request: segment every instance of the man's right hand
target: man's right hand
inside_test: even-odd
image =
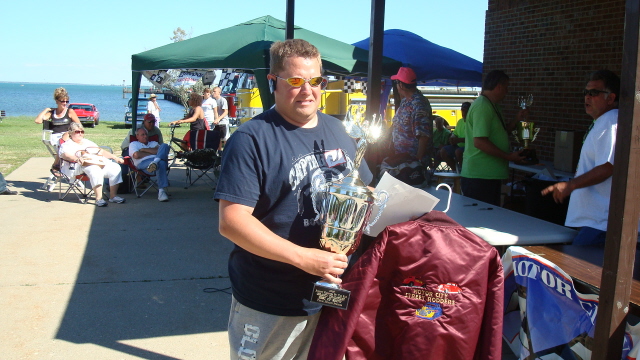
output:
[[[520,151],[515,151],[511,153],[507,156],[507,160],[511,162],[513,162],[517,164],[524,164],[525,162],[526,157],[522,155],[523,150],[518,150]]]
[[[322,278],[331,283],[339,284],[343,281],[338,276],[343,274],[348,264],[348,257],[345,255],[333,253],[319,249],[305,248],[301,257],[300,262],[297,266],[301,269],[313,275],[321,276]]]

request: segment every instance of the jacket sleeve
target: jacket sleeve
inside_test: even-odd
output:
[[[483,318],[478,344],[474,358],[476,360],[500,360],[502,357],[502,341],[503,319],[504,287],[504,277],[502,263],[497,251],[494,247],[492,250],[492,260],[490,263],[488,271],[487,296],[484,309]]]

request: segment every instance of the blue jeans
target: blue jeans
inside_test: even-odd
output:
[[[7,185],[6,181],[3,176],[1,172],[0,174],[0,192],[3,192],[7,190]]]
[[[573,240],[572,245],[589,246],[597,245],[601,245],[605,244],[606,236],[606,231],[604,231],[585,226],[581,228],[576,236]]]
[[[155,175],[157,176],[157,183],[159,188],[164,188],[168,187],[168,180],[167,176],[168,160],[169,146],[166,144],[161,144],[158,149],[157,153],[154,158],[149,157],[138,164],[137,168],[152,176]],[[146,169],[157,157],[161,160],[157,164],[157,169],[154,173],[156,174],[147,172]]]

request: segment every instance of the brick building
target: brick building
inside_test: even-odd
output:
[[[584,98],[582,94],[587,74],[593,71],[606,68],[620,75],[622,66],[625,4],[624,0],[593,0],[577,1],[555,0],[489,0],[485,23],[484,64],[484,74],[496,69],[504,70],[510,77],[510,93],[502,103],[506,118],[513,121],[519,108],[516,103],[518,96],[533,94],[534,102],[531,108],[530,120],[542,129],[534,145],[541,160],[553,160],[555,130],[586,131],[591,121],[584,109]]]

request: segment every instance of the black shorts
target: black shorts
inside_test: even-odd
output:
[[[220,133],[220,138],[221,140],[225,138],[227,134],[227,126],[225,125],[215,125],[214,129],[212,130],[217,131]]]

